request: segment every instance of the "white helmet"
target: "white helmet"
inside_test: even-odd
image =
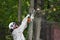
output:
[[[11,22],[9,25],[9,29],[13,29],[15,24],[17,24],[15,22]]]

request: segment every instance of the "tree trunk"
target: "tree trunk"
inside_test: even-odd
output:
[[[28,35],[28,40],[32,40],[33,34],[33,22],[34,21],[30,22],[29,26]]]
[[[41,6],[40,7],[41,3],[41,0],[36,0],[38,1],[35,0],[35,3],[33,4],[36,4],[34,7],[36,11],[35,17],[34,20],[34,26],[33,24],[34,28],[34,34],[33,37],[34,35],[33,40],[41,40],[40,37],[41,25],[42,17]]]
[[[30,22],[29,26],[28,35],[28,40],[32,40],[33,36],[33,22],[34,21]],[[33,14],[34,4],[34,0],[30,0],[30,6],[29,13]]]
[[[41,20],[41,14],[40,13],[36,13],[34,21],[34,26],[33,24],[34,28],[34,36],[33,40],[40,40],[40,34],[41,26],[41,22],[42,18]]]
[[[18,22],[22,21],[20,20],[21,12],[21,0],[19,0],[18,7]]]

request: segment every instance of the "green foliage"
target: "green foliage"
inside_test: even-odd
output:
[[[51,22],[51,21],[56,22],[60,22],[60,17],[59,19],[60,15],[60,5],[58,4],[60,4],[59,0],[45,0],[44,3],[44,9],[46,12],[46,16],[47,14],[46,18],[47,20]]]
[[[18,5],[17,4],[18,4],[18,1],[17,0],[0,0],[0,31],[1,33],[0,34],[2,35],[0,36],[0,40],[11,40],[10,32],[8,28],[8,25],[11,21],[17,21],[17,11],[19,10],[17,9],[18,8]],[[9,36],[10,36],[10,37]],[[9,37],[9,38],[8,38]]]
[[[0,0],[0,34],[3,34],[1,35],[0,36],[0,40],[12,40],[11,34],[8,28],[8,24],[13,21],[18,21],[18,0]],[[44,9],[43,10],[47,11],[46,14],[47,15],[46,18],[49,22],[50,21],[60,22],[60,0],[45,0],[44,3]],[[21,20],[26,16],[26,14],[30,13],[29,12],[30,0],[22,0],[22,3],[21,6],[22,4],[21,13],[22,11]],[[24,32],[26,38],[27,34],[27,30],[28,30],[27,28]],[[54,6],[51,6],[52,5]],[[54,10],[54,8],[55,8],[55,9]]]
[[[17,23],[18,19],[18,0],[0,0],[0,31],[1,33],[0,34],[3,34],[0,36],[0,40],[12,40],[12,37],[8,27],[8,24],[13,21],[16,21]],[[21,19],[23,19],[28,12],[29,6],[28,2],[29,4],[29,0],[22,0],[22,5],[21,3],[22,6],[21,11],[22,9],[22,13],[20,14],[22,14]],[[26,29],[24,33],[26,34],[27,30],[26,32]]]

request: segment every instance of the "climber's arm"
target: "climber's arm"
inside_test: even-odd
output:
[[[27,29],[27,20],[29,16],[29,13],[22,21],[22,22],[19,28],[18,28],[22,33],[25,29],[26,27]]]

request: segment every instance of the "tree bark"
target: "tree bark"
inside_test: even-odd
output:
[[[41,0],[36,0],[38,1],[35,0],[35,1],[34,5],[36,2],[36,5],[34,7],[36,11],[35,17],[34,20],[34,26],[33,24],[34,28],[34,34],[33,37],[34,35],[33,40],[41,40],[40,37],[41,26],[42,16],[41,8],[40,3],[41,5]]]
[[[33,36],[33,21],[31,21],[29,25],[28,34],[28,40],[32,40]],[[34,12],[33,13],[34,7],[34,0],[30,0],[30,6],[29,13],[33,14]]]
[[[22,21],[20,20],[21,12],[21,0],[19,0],[18,3],[18,22]]]
[[[34,35],[33,40],[40,40],[40,34],[41,26],[41,22],[42,18],[41,17],[41,13],[36,13],[34,21],[34,26],[33,24],[34,28]]]

